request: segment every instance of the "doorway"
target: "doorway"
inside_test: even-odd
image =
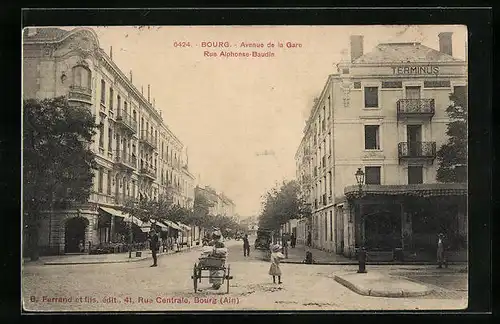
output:
[[[407,125],[407,133],[408,151],[409,155],[413,157],[416,157],[421,155],[422,138],[422,125]]]
[[[85,229],[88,224],[88,220],[82,217],[75,217],[67,220],[65,230],[65,253],[76,253],[81,252],[79,247],[79,243],[82,242],[85,244]]]

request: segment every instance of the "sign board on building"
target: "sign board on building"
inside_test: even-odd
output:
[[[392,66],[393,74],[439,74],[439,66]]]

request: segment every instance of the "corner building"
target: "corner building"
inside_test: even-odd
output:
[[[449,119],[445,109],[450,105],[449,95],[454,91],[467,91],[467,63],[452,56],[452,33],[440,33],[439,38],[440,49],[436,50],[415,42],[400,41],[380,44],[371,52],[363,54],[363,35],[351,36],[350,57],[345,57],[337,66],[337,73],[330,75],[320,95],[316,100],[304,130],[304,135],[296,154],[297,177],[312,207],[313,213],[311,220],[299,220],[297,227],[298,242],[304,244],[310,231],[314,247],[354,257],[361,247],[366,247],[371,257],[390,260],[397,258],[435,258],[435,242],[437,233],[444,232],[453,242],[455,251],[466,252],[467,223],[466,212],[466,184],[441,184],[436,181],[437,162],[435,153],[447,140],[446,130]],[[359,167],[366,177],[360,191],[355,176]]]
[[[91,147],[95,155],[98,166],[95,174],[92,195],[87,203],[57,210],[47,216],[41,227],[40,247],[43,253],[63,253],[78,252],[78,243],[83,240],[86,248],[96,244],[119,242],[126,230],[126,221],[132,218],[121,211],[126,200],[148,199],[155,200],[167,192],[172,193],[173,203],[192,209],[194,198],[194,178],[183,158],[184,147],[180,140],[173,134],[164,121],[162,115],[151,101],[149,84],[147,98],[132,84],[132,71],[127,77],[112,59],[112,47],[108,56],[99,45],[99,40],[95,32],[88,28],[76,28],[70,31],[54,28],[27,28],[23,35],[23,99],[34,98],[40,99],[66,96],[70,103],[82,104],[91,110],[99,127]],[[134,226],[134,238],[144,239],[145,235],[139,226]],[[134,225],[141,225],[137,219]]]

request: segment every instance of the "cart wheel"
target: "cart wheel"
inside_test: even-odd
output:
[[[228,265],[227,270],[227,274],[226,278],[227,282],[227,294],[229,293],[230,275],[230,265]]]
[[[200,266],[198,272],[199,283],[201,283],[202,279],[202,270]]]
[[[193,270],[193,278],[194,292],[197,293],[197,287],[198,279],[197,275],[198,273],[197,269],[197,265],[195,262]]]

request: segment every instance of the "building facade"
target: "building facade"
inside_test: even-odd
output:
[[[465,214],[466,184],[438,184],[436,180],[436,152],[447,140],[446,130],[449,119],[445,109],[450,105],[449,95],[453,92],[467,91],[467,63],[452,56],[452,33],[440,33],[439,37],[440,49],[435,50],[414,41],[396,40],[390,43],[379,44],[371,53],[363,53],[363,36],[351,36],[350,57],[345,57],[337,66],[337,73],[330,75],[320,95],[316,100],[305,128],[303,137],[296,154],[296,175],[314,211],[311,220],[299,220],[297,227],[298,243],[306,243],[308,234],[311,232],[312,246],[350,256],[355,255],[360,247],[376,250],[413,249],[433,246],[438,231],[445,231],[451,236],[466,235],[466,218]],[[444,221],[435,216],[438,205],[450,211],[449,219]],[[364,183],[359,188],[355,175],[358,169],[364,172]]]
[[[93,191],[88,203],[51,213],[42,226],[40,246],[57,253],[77,252],[79,241],[86,242],[84,246],[119,240],[120,216],[125,217],[120,211],[127,200],[149,199],[158,200],[161,195],[169,195],[174,203],[191,208],[194,198],[194,179],[182,158],[184,146],[168,127],[150,97],[150,85],[147,90],[147,97],[134,86],[131,71],[127,77],[112,59],[112,47],[108,55],[101,48],[96,34],[91,28],[76,28],[70,31],[54,28],[28,28],[23,35],[23,97],[40,99],[65,96],[71,104],[83,105],[91,110],[99,127],[92,145],[98,167],[95,174]]]
[[[199,195],[203,197],[208,201],[210,205],[209,210],[209,215],[215,216],[217,215],[235,217],[235,206],[234,202],[223,193],[217,191],[209,186],[201,187],[196,185],[195,191],[195,195]]]

